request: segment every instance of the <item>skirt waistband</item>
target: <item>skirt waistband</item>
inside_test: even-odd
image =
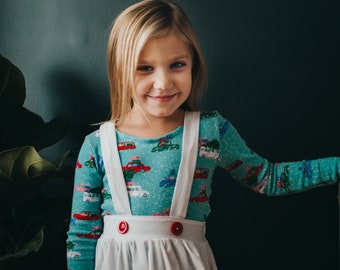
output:
[[[138,239],[143,238],[143,239],[166,238],[176,238],[200,241],[200,240],[205,241],[205,222],[201,222],[166,216],[133,216],[109,215],[104,217],[104,229],[101,237],[104,238]]]

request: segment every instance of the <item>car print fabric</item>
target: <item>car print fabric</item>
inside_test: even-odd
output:
[[[256,192],[271,196],[275,196],[298,192],[318,186],[337,182],[337,177],[340,173],[340,158],[333,157],[314,160],[307,160],[292,162],[272,163],[258,155],[248,147],[233,125],[216,111],[210,112],[201,112],[196,166],[194,174],[186,219],[198,221],[205,221],[210,212],[209,199],[212,191],[211,186],[212,178],[215,168],[219,166],[229,172],[235,180]],[[132,214],[142,216],[168,216],[181,158],[183,129],[183,125],[166,135],[158,138],[147,139],[135,137],[116,131],[119,154]],[[79,153],[76,168],[72,210],[67,242],[68,269],[77,270],[94,269],[96,243],[102,232],[102,218],[106,215],[115,215],[110,191],[105,171],[100,144],[100,133],[98,129],[86,137]]]

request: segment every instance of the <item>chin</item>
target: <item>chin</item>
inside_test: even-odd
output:
[[[151,116],[157,118],[166,118],[174,116],[177,112],[178,114],[178,109],[174,109],[176,110],[158,110],[152,111],[148,114]]]

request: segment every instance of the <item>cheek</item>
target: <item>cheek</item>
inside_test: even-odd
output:
[[[142,95],[146,92],[147,92],[150,87],[150,82],[148,80],[144,79],[136,79],[135,84],[135,94],[138,95]]]
[[[187,74],[187,76],[183,78],[181,83],[183,88],[184,89],[189,92],[191,91],[192,85],[192,78],[191,73],[189,74]]]

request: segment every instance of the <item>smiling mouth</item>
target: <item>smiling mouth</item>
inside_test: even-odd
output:
[[[155,96],[150,96],[152,99],[157,101],[161,103],[167,102],[173,99],[176,95],[177,94],[173,94],[173,95]]]

